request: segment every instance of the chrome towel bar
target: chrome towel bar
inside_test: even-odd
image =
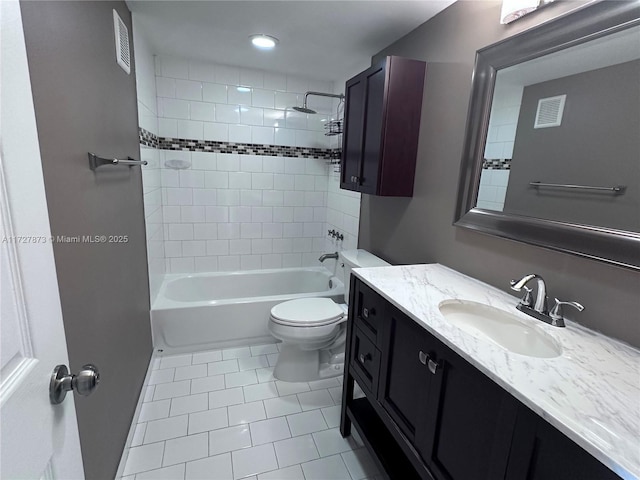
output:
[[[125,165],[130,167],[140,165],[146,165],[149,163],[143,160],[139,161],[129,157],[127,159],[109,158],[102,158],[90,152],[88,153],[90,169],[95,170],[99,167],[103,165]]]
[[[622,185],[612,186],[613,187],[593,186],[578,185],[568,184],[561,184],[545,183],[537,181],[528,183],[531,186],[536,187],[562,188],[583,190],[600,191],[608,191],[612,192],[617,195],[623,194],[626,190],[626,186]]]

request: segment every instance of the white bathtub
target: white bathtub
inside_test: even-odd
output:
[[[344,284],[328,270],[322,267],[281,269],[193,274],[171,274],[166,276],[151,310],[151,321],[154,348],[169,351],[183,351],[273,341],[267,329],[270,310],[276,304],[293,299],[307,297],[328,297],[338,302],[343,303]]]

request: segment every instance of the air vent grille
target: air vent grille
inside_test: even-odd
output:
[[[563,95],[545,98],[539,100],[535,119],[534,128],[536,129],[560,126],[562,121],[563,112],[567,95]]]
[[[114,8],[113,13],[116,49],[116,57],[118,65],[128,74],[130,74],[131,66],[130,46],[128,28],[118,14]]]

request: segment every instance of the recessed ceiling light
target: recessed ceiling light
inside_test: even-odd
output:
[[[255,47],[266,50],[273,49],[279,41],[277,38],[269,35],[261,34],[251,35],[250,38],[252,43]]]

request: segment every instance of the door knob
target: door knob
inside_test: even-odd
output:
[[[77,375],[70,375],[68,368],[64,365],[60,365],[56,366],[52,374],[49,389],[49,396],[52,404],[60,404],[64,399],[68,391],[75,390],[79,395],[86,396],[91,394],[98,386],[100,379],[100,375],[97,367],[91,364],[85,364]]]

